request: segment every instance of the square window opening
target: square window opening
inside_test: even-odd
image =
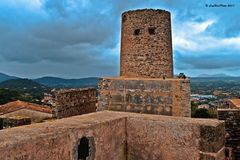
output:
[[[154,35],[155,33],[156,28],[149,28],[148,31],[150,35]]]
[[[140,29],[135,29],[134,31],[134,35],[137,36],[140,34]]]

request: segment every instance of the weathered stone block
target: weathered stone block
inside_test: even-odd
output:
[[[204,152],[200,152],[200,160],[226,160],[225,157],[225,147],[224,147],[221,149],[216,153]]]
[[[71,116],[84,114],[94,112],[96,112],[96,89],[92,88],[87,88],[83,89],[76,89],[64,90],[58,91],[55,95],[55,113],[57,118],[62,118]]]
[[[135,114],[127,119],[127,137],[128,155],[127,159],[132,160],[138,159],[143,160],[210,160],[224,160],[224,134],[225,136],[224,127],[224,122],[215,120],[199,119],[192,119],[183,117],[163,116],[139,114]],[[209,150],[205,153],[205,148],[202,148],[202,139],[206,140],[210,144],[204,143],[207,145],[211,144],[215,144],[217,146],[213,146],[213,151]],[[219,136],[219,139],[211,136],[207,139],[206,134],[202,134],[204,128],[211,128],[212,135]]]
[[[143,79],[125,78],[121,77],[119,78],[103,78],[103,80],[99,82],[99,89],[98,110],[110,110],[132,112],[140,113],[157,114],[173,116],[181,116],[190,117],[191,108],[190,103],[190,91],[189,80],[179,79]],[[108,82],[108,86],[106,86],[106,81]],[[121,87],[117,86],[121,83]],[[119,105],[121,104],[121,110]]]
[[[225,122],[226,140],[226,144],[227,150],[226,152],[228,157],[233,159],[234,160],[240,159],[240,110],[238,109],[218,109],[218,119],[220,120],[224,120]]]
[[[222,124],[216,127],[217,126],[201,126],[200,131],[201,136],[200,143],[200,147],[201,151],[208,152],[214,152],[214,153],[220,150],[225,144],[225,134],[224,136],[225,130],[224,123],[222,123]]]

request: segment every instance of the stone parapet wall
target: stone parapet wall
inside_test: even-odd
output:
[[[188,79],[154,79],[132,78],[103,78],[99,83],[98,110],[109,110],[130,112],[143,113],[156,114],[163,115],[176,116],[191,117],[190,91],[190,84]]]
[[[226,148],[227,148],[226,152],[228,157],[234,160],[239,160],[240,158],[240,110],[238,109],[218,109],[218,118],[219,120],[223,120],[225,121],[226,135]]]
[[[62,118],[71,116],[84,114],[94,112],[96,112],[96,89],[94,88],[85,88],[83,89],[77,89],[61,90],[55,93],[55,116],[58,118]]]
[[[1,116],[0,117],[6,118],[17,117],[20,115],[22,117],[26,117],[30,118],[32,123],[36,123],[41,122],[46,119],[52,118],[53,115],[50,113],[41,112],[34,110],[28,109],[22,108],[24,109],[17,110],[13,112],[7,113]]]
[[[93,148],[90,148],[91,152],[91,160],[120,160],[124,159],[125,143],[125,129],[126,119],[124,116],[120,116],[116,114],[108,114],[94,113],[90,114],[61,119],[54,121],[31,125],[27,127],[18,127],[0,131],[0,160],[78,160],[78,144],[81,138],[86,137],[91,141]]]
[[[158,160],[162,159],[167,160],[224,160],[224,140],[225,132],[223,121],[203,119],[192,119],[184,117],[178,117],[140,114],[121,112],[104,111],[95,113],[67,118],[54,121],[9,129],[0,131],[0,160],[10,160],[14,159],[29,160],[41,160],[45,159],[50,160],[75,160],[78,156],[78,150],[79,140],[85,137],[89,139],[89,155],[86,159],[93,160],[146,160]]]
[[[170,12],[162,10],[144,9],[142,10],[128,11],[122,14],[121,52],[120,63],[120,75],[125,77],[154,78],[160,78],[164,77],[173,78],[173,69],[172,46],[171,27],[171,23]]]
[[[13,117],[7,117],[9,118],[4,117],[0,117],[0,130],[2,129],[15,127],[24,125],[28,125],[31,124],[31,118],[27,117],[20,117],[17,116]]]
[[[138,116],[134,114],[134,116],[130,116],[127,120],[127,131],[128,160],[133,160],[137,159],[142,160],[224,160],[224,154],[225,132],[224,123],[220,121],[215,120],[203,119],[194,119],[182,117],[165,116],[151,115],[153,116],[146,115]]]

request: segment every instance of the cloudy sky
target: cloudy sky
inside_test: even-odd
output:
[[[200,74],[215,74],[222,73],[230,75],[240,76],[240,0],[123,0],[0,0],[0,72],[12,75],[23,77],[34,78],[44,76],[55,76],[67,78],[76,78],[94,76],[115,76],[119,75],[120,39],[120,16],[122,12],[132,9],[145,8],[158,8],[167,10],[172,13],[172,29],[174,60],[175,74],[183,72],[190,76],[196,76]],[[222,5],[231,5],[228,7],[206,7],[212,4]]]

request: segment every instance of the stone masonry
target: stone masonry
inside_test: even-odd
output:
[[[135,78],[135,77],[146,78],[161,78],[164,76],[168,78],[173,78],[173,69],[172,48],[171,29],[171,25],[170,12],[162,10],[157,10],[147,9],[143,10],[129,11],[122,14],[121,55],[120,76]]]
[[[144,9],[142,10],[128,11],[122,14],[122,32],[121,45],[120,68],[120,78],[115,78],[111,77],[103,78],[99,83],[98,110],[109,110],[131,112],[166,115],[190,117],[191,108],[190,99],[190,81],[187,79],[173,78],[173,64],[172,51],[171,28],[171,23],[170,12],[162,10]]]
[[[225,143],[226,149],[226,157],[227,157],[231,160],[239,160],[240,158],[240,110],[238,109],[218,109],[218,118],[219,120],[223,120],[225,121],[226,137],[226,145]]]
[[[71,116],[84,114],[94,112],[96,112],[96,89],[94,88],[86,88],[82,89],[76,89],[62,90],[58,91],[55,95],[55,116],[58,118],[62,118]]]
[[[99,82],[99,104],[98,110],[103,110],[105,109],[117,111],[123,111],[141,113],[145,113],[165,115],[174,116],[179,116],[190,117],[191,113],[190,106],[191,105],[189,100],[190,96],[189,80],[179,79],[171,79],[166,80],[160,79],[145,79],[123,78],[106,78]]]
[[[193,119],[185,117],[164,116],[119,112],[104,111],[94,113],[71,117],[54,121],[26,126],[13,128],[0,131],[0,160],[74,160],[79,159],[79,141],[84,137],[90,141],[86,149],[90,151],[86,158],[88,160],[224,160],[224,142],[225,130],[223,121],[204,119]]]
[[[0,130],[2,129],[15,127],[24,125],[28,125],[31,124],[31,118],[25,117],[10,117],[6,118],[0,118]]]

